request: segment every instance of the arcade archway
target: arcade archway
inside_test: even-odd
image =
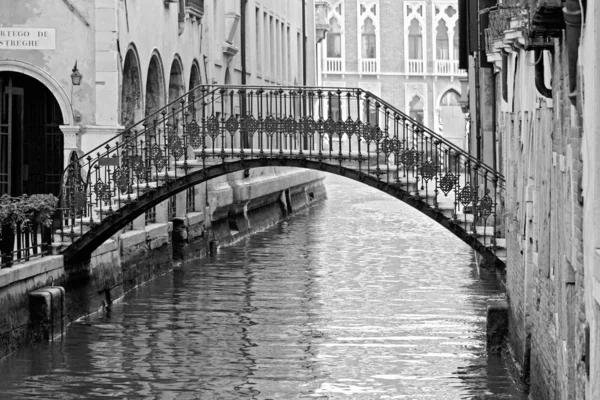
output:
[[[5,71],[0,73],[0,194],[8,194],[14,197],[23,194],[48,193],[59,195],[63,169],[63,159],[64,141],[60,126],[64,123],[61,109],[57,100],[49,89],[40,81],[22,73]]]

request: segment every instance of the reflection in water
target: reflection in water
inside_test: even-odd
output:
[[[371,399],[421,399],[524,398],[515,390],[500,361],[485,354],[485,300],[500,291],[497,281],[480,276],[469,248],[436,224],[394,199],[350,181],[332,176],[328,178],[329,201],[219,252],[215,258],[196,261],[129,293],[124,300],[105,313],[70,326],[65,342],[20,350],[0,363],[0,398],[20,399],[39,398],[73,399],[80,398],[243,399],[342,398]]]

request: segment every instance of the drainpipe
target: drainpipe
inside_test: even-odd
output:
[[[241,19],[241,60],[242,76],[241,81],[242,85],[246,85],[246,76],[247,72],[246,67],[246,6],[247,0],[241,0],[241,13],[240,11]],[[244,111],[241,115],[245,115]]]
[[[545,77],[543,55],[543,50],[539,49],[535,49],[534,53],[534,57],[536,61],[535,66],[535,84],[537,89],[540,94],[547,98],[552,98],[552,90],[546,87],[545,82]]]
[[[480,85],[481,78],[480,76],[481,70],[479,57],[481,53],[475,51],[474,56],[475,62],[475,104],[476,108],[475,112],[476,128],[477,128],[475,132],[476,138],[476,152],[475,156],[478,161],[482,162],[482,139],[481,114],[480,116],[481,107],[480,100],[481,102]]]
[[[502,60],[501,83],[501,87],[502,97],[505,102],[508,102],[508,59],[509,55],[506,51],[502,50],[501,53]]]
[[[241,8],[240,12],[241,18],[241,65],[242,73],[241,82],[244,87],[247,83],[246,44],[246,10],[247,0],[241,0]],[[241,147],[244,148],[250,147],[249,144],[249,137],[247,132],[243,128],[241,135]],[[245,87],[243,93],[241,104],[241,117],[242,119],[246,117],[246,104]],[[249,170],[245,168],[244,173],[244,177],[249,177]]]
[[[185,29],[185,7],[184,0],[179,0],[178,6],[179,10],[178,17],[178,35],[182,35]]]
[[[306,44],[307,39],[306,38],[306,0],[302,0],[302,37],[303,67],[303,86],[307,86],[307,62],[306,57],[307,53]]]
[[[577,94],[577,73],[578,53],[580,37],[581,33],[582,13],[579,0],[567,0],[563,9],[563,13],[566,25],[566,38],[569,72],[569,92],[568,96],[572,104],[576,106]]]

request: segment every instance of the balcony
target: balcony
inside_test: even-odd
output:
[[[360,64],[360,73],[363,74],[377,74],[379,73],[378,66],[378,60],[376,59],[360,59],[359,66]]]
[[[342,58],[334,58],[326,57],[325,59],[324,72],[327,73],[343,73],[344,71],[344,63]]]
[[[425,70],[424,65],[425,65],[424,60],[410,60],[409,58],[408,63],[408,73],[411,74],[424,74]]]
[[[530,26],[529,35],[532,37],[560,37],[561,30],[565,28],[565,24],[562,9],[562,0],[527,0],[530,13]]]
[[[459,68],[459,64],[458,60],[435,60],[435,73],[438,75],[460,75]]]
[[[188,13],[198,18],[202,18],[204,14],[204,0],[185,0],[186,13]]]
[[[500,47],[510,47],[516,42],[528,50],[539,48],[553,48],[552,38],[561,37],[561,31],[565,26],[561,0],[504,0],[498,9],[489,12],[489,27],[484,27],[488,61],[493,61],[489,58],[498,59],[498,56],[493,56],[493,52],[499,52]]]

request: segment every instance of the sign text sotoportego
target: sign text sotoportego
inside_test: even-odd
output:
[[[0,49],[9,50],[56,50],[56,30],[53,28],[16,28],[0,28]]]

